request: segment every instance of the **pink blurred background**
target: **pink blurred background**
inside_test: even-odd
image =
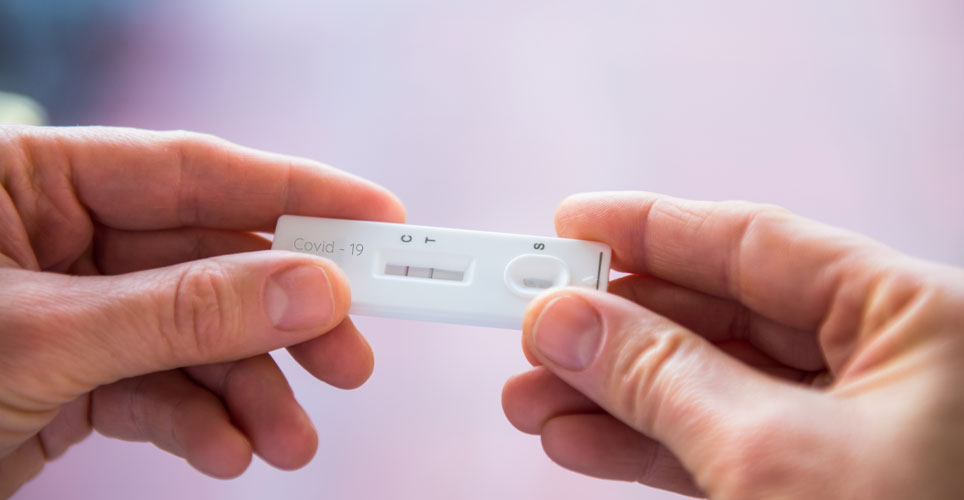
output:
[[[95,89],[76,122],[209,132],[254,147],[318,159],[386,185],[406,203],[410,223],[551,235],[553,207],[567,194],[589,190],[641,189],[700,199],[742,199],[779,204],[802,214],[871,235],[911,254],[964,266],[964,2],[947,0],[661,2],[641,0],[440,1],[176,0],[150,3],[132,13]],[[320,451],[309,467],[284,473],[256,460],[245,475],[229,482],[210,479],[147,444],[91,438],[56,461],[14,497],[20,499],[258,499],[262,498],[667,499],[676,496],[637,485],[591,479],[563,470],[544,456],[538,438],[516,432],[503,416],[499,401],[503,380],[526,367],[516,331],[358,318],[376,353],[376,370],[370,382],[355,392],[332,389],[304,374],[284,353],[275,353],[320,432]]]

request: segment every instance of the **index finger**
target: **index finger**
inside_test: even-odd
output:
[[[894,252],[864,237],[814,222],[775,207],[741,202],[706,202],[685,200],[646,192],[612,192],[577,195],[566,199],[556,211],[556,228],[560,236],[601,241],[611,245],[613,267],[618,270],[651,275],[702,292],[739,301],[752,310],[793,327],[817,331],[827,316],[832,301],[836,298],[858,313],[866,290],[873,284],[875,274],[881,267],[879,259]]]
[[[202,227],[270,232],[280,214],[292,214],[400,222],[404,220],[404,210],[400,202],[387,190],[370,182],[316,162],[300,158],[267,153],[239,146],[211,136],[185,132],[157,132],[134,129],[94,127],[72,128],[25,128],[21,137],[21,143],[34,168],[54,169],[71,181],[78,200],[103,224],[119,229],[146,230],[182,227]]]

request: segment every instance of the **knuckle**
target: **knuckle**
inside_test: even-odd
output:
[[[222,147],[228,142],[223,139],[214,135],[191,131],[183,130],[171,130],[173,131],[162,132],[171,148],[180,152],[187,151],[202,151],[208,148],[213,148]]]
[[[638,429],[652,430],[667,418],[669,413],[677,413],[679,409],[667,408],[666,403],[670,398],[666,397],[678,382],[678,377],[673,376],[677,360],[696,347],[692,335],[680,327],[673,325],[636,324],[632,326],[632,330],[646,332],[642,335],[630,335],[628,345],[622,346],[616,358],[613,371],[614,377],[610,380],[613,396],[612,401],[619,401],[628,406],[622,409],[622,413],[634,419],[633,425]]]
[[[793,217],[792,213],[775,205],[767,205],[742,201],[731,201],[720,204],[720,211],[724,213],[724,218],[734,217],[740,221],[739,230],[735,231],[724,255],[722,264],[724,271],[720,285],[721,289],[728,290],[732,297],[742,297],[745,287],[743,270],[751,267],[755,255],[745,250],[753,248],[752,242],[756,241],[761,235],[766,234],[775,226]]]
[[[191,143],[204,142],[206,138],[210,137],[212,136],[198,132],[181,129],[176,129],[163,132],[161,133],[174,143]]]
[[[178,215],[182,225],[189,226],[205,225],[201,219],[202,214],[198,201],[200,196],[196,183],[189,181],[200,175],[204,175],[203,170],[211,161],[229,149],[227,141],[210,135],[186,131],[179,130],[160,133],[162,138],[161,143],[170,158],[167,164],[176,166],[177,176],[174,188],[177,193]]]
[[[732,201],[725,204],[725,210],[737,216],[742,222],[742,230],[737,233],[737,239],[734,244],[742,245],[748,238],[753,237],[758,229],[765,229],[795,216],[790,211],[779,206],[740,201]]]
[[[198,262],[187,266],[178,276],[171,304],[171,327],[167,329],[167,339],[172,349],[186,350],[204,359],[219,347],[236,339],[240,323],[236,312],[240,309],[240,295],[235,288],[227,270],[223,265],[213,262]]]
[[[723,202],[722,206],[732,213],[742,214],[746,217],[751,218],[780,218],[792,215],[791,211],[778,205],[738,200]]]

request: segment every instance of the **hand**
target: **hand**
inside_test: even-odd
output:
[[[537,299],[527,311],[522,344],[535,368],[506,382],[502,401],[508,419],[523,432],[540,434],[546,454],[564,467],[597,477],[628,480],[684,493],[723,499],[782,498],[957,498],[964,489],[964,390],[964,271],[915,260],[856,235],[824,226],[775,208],[735,202],[715,203],[693,202],[645,193],[609,193],[572,197],[559,207],[555,221],[560,236],[608,242],[613,248],[613,268],[632,273],[611,283],[609,294],[579,289],[552,291]]]
[[[94,429],[107,436],[147,441],[184,458],[198,470],[216,477],[232,477],[245,471],[253,451],[277,468],[298,468],[309,461],[317,448],[317,434],[268,351],[287,346],[295,360],[319,379],[344,389],[362,384],[371,373],[373,361],[369,346],[345,314],[351,297],[345,277],[329,260],[301,254],[267,250],[271,243],[252,231],[269,232],[283,213],[401,222],[405,218],[401,204],[384,189],[317,163],[241,148],[217,139],[194,134],[95,128],[63,129],[0,127],[0,348],[0,497],[8,496],[53,458]]]

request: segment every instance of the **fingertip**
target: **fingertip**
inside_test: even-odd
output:
[[[349,318],[345,318],[341,323],[320,337],[289,347],[289,351],[294,359],[315,377],[335,387],[343,389],[354,389],[365,383],[373,372],[374,358],[371,348],[367,341]]]
[[[538,296],[530,302],[525,311],[523,317],[521,344],[523,353],[527,361],[533,366],[539,366],[541,363],[536,356],[534,351],[530,345],[531,334],[538,319],[543,310],[556,296],[558,292],[550,291]]]
[[[405,223],[407,217],[406,210],[403,203],[401,201],[394,193],[384,188],[382,188],[387,197],[386,205],[383,210],[386,215],[384,218],[385,222]]]
[[[530,419],[524,418],[525,396],[523,389],[525,372],[511,376],[504,385],[501,395],[501,402],[504,414],[511,425],[521,432],[534,435],[539,433],[539,427],[530,425]]]
[[[266,462],[279,469],[288,471],[299,469],[310,463],[317,451],[319,440],[316,428],[302,408],[298,406],[297,411],[285,412],[288,422],[281,421],[277,425],[284,432],[278,432],[273,435],[274,442],[259,453]]]
[[[566,210],[587,200],[591,200],[605,193],[595,192],[582,192],[580,193],[574,193],[567,196],[557,205],[557,214],[561,211]]]
[[[359,333],[358,338],[365,347],[365,351],[367,355],[364,359],[364,363],[358,364],[358,370],[355,375],[353,383],[342,386],[343,389],[354,389],[359,387],[368,381],[373,374],[375,361],[373,351],[363,334]]]
[[[568,458],[574,454],[579,454],[578,450],[573,451],[573,441],[567,437],[571,428],[569,416],[558,416],[544,421],[539,431],[540,439],[544,452],[553,462],[567,469],[573,470],[571,462]]]
[[[288,252],[273,254],[277,261],[271,265],[262,281],[262,305],[265,316],[276,331],[288,333],[297,340],[314,337],[340,323],[347,313],[351,299],[348,281],[343,272],[333,262],[322,258]]]
[[[591,193],[578,193],[569,195],[558,204],[554,213],[554,223],[557,234],[562,237],[565,237],[568,231],[569,224],[574,213],[579,213],[579,206],[582,201],[590,198]]]
[[[534,328],[536,323],[542,312],[548,304],[566,293],[566,289],[553,289],[537,296],[530,302],[524,312],[522,330],[524,339]]]
[[[334,306],[332,312],[331,321],[330,325],[333,326],[340,324],[347,315],[351,302],[351,290],[348,278],[340,267],[332,261],[327,259],[319,258],[319,261],[325,272],[330,284]]]
[[[601,411],[598,405],[560,379],[545,367],[539,367],[520,373],[508,379],[503,388],[502,397],[503,410],[512,425],[522,432],[530,434],[539,434],[545,422],[550,419],[562,415]]]
[[[583,219],[592,220],[592,216],[598,215],[599,211],[605,210],[607,206],[617,203],[624,197],[627,192],[585,192],[570,195],[563,199],[556,208],[554,220],[557,234],[563,237],[572,237],[580,233],[578,221]]]
[[[657,198],[671,198],[667,196],[643,191],[607,191],[574,194],[564,199],[557,208],[555,216],[555,223],[557,234],[563,237],[604,241],[612,245],[627,234],[632,234],[645,220],[633,221],[631,225],[626,225],[624,212],[630,207],[652,204]]]
[[[536,350],[532,345],[532,338],[535,331],[536,324],[547,306],[562,297],[565,297],[567,293],[564,288],[550,291],[538,296],[529,303],[522,318],[522,353],[531,366],[541,366],[542,363],[536,355]]]
[[[250,464],[253,453],[251,444],[241,431],[231,425],[225,425],[223,421],[216,421],[206,425],[202,421],[200,426],[195,428],[196,438],[185,450],[185,458],[190,465],[205,474],[218,479],[231,479],[239,476],[244,473]]]
[[[529,358],[538,358],[538,364],[551,363],[554,368],[562,368],[574,371],[582,371],[594,358],[602,339],[603,326],[601,317],[594,300],[588,300],[594,291],[575,288],[566,288],[551,292],[538,297],[526,312],[523,335],[523,348]]]
[[[344,364],[338,374],[331,377],[329,383],[336,388],[347,390],[355,389],[361,386],[368,381],[372,374],[374,369],[374,357],[373,352],[367,340],[362,333],[356,329],[352,322],[351,326],[352,332],[351,339],[354,346],[354,362]],[[352,356],[346,356],[346,359]]]
[[[364,219],[383,222],[404,223],[406,219],[406,212],[403,203],[392,191],[372,181],[351,175],[352,177],[365,186],[364,192],[360,190],[357,194],[362,196],[356,201],[357,206],[365,209],[357,217]]]
[[[524,356],[531,366],[535,367],[537,366],[541,366],[542,364],[537,358],[536,356],[529,347],[525,337],[523,336],[521,339],[521,345]]]
[[[321,328],[325,331],[341,323],[347,315],[351,302],[351,290],[349,281],[343,270],[332,260],[322,257],[287,251],[271,250],[271,252],[283,252],[307,264],[312,265],[322,270],[328,282],[332,303],[332,307],[328,321],[329,322]],[[316,298],[308,297],[305,303],[316,303]]]

